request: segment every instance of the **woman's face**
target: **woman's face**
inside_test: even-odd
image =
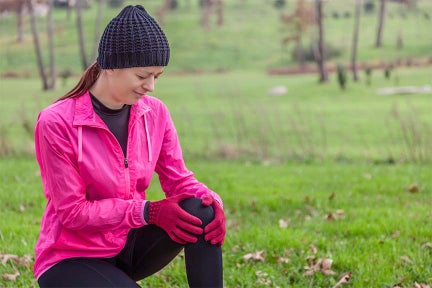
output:
[[[111,101],[121,105],[126,104],[131,105],[135,103],[147,93],[153,91],[157,79],[163,72],[163,66],[151,66],[147,67],[138,67],[119,69],[114,69],[106,70],[108,81],[108,86],[105,90]]]

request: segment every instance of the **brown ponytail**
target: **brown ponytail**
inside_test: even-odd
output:
[[[87,68],[81,77],[79,81],[75,87],[60,98],[57,101],[63,100],[69,98],[76,98],[81,96],[90,89],[91,86],[93,85],[100,75],[101,69],[97,62],[94,62],[92,65]]]

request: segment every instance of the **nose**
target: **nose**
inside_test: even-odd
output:
[[[149,92],[153,92],[154,90],[155,83],[155,79],[154,76],[152,76],[145,79],[148,80],[144,82],[142,86],[145,91]]]

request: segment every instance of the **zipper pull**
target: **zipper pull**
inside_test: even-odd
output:
[[[124,158],[124,164],[125,168],[128,168],[128,159],[126,158]]]

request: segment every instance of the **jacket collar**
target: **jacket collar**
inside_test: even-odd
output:
[[[93,126],[104,127],[103,121],[98,117],[93,108],[89,92],[87,92],[79,97],[75,98],[75,111],[74,115],[73,126]],[[131,106],[129,121],[135,121],[141,117],[147,112],[152,109],[142,100],[141,100]]]

